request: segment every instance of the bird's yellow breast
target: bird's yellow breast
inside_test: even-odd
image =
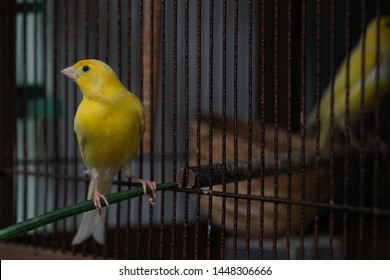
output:
[[[137,97],[129,95],[129,99],[128,97],[118,104],[112,105],[103,104],[84,98],[78,108],[75,118],[75,130],[83,159],[88,168],[96,168],[100,169],[109,168],[120,168],[132,160],[136,156],[143,131],[140,127],[143,115],[140,106],[139,102],[134,102],[130,99]]]

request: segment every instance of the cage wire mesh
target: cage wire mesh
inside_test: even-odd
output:
[[[389,258],[390,247],[389,104],[388,98],[380,99],[380,91],[389,91],[388,81],[390,56],[376,46],[375,67],[382,74],[376,75],[372,111],[362,106],[354,112],[350,107],[352,98],[346,98],[345,118],[335,120],[336,103],[326,109],[331,117],[328,149],[320,147],[321,100],[329,84],[331,99],[335,97],[334,83],[340,66],[351,54],[372,18],[389,15],[389,1],[309,1],[250,0],[192,1],[163,0],[143,1],[64,1],[22,0],[2,2],[1,87],[1,222],[2,227],[69,205],[85,200],[89,179],[83,172],[85,167],[79,153],[72,121],[82,96],[77,86],[60,75],[59,71],[81,59],[92,58],[103,60],[113,68],[125,86],[142,100],[145,108],[147,126],[139,156],[132,162],[132,170],[138,176],[161,182],[178,182],[176,189],[158,192],[156,206],[150,206],[144,196],[109,206],[106,228],[106,246],[101,246],[90,239],[78,246],[70,246],[82,215],[58,221],[9,240],[13,243],[94,258],[203,259],[321,259]],[[127,177],[120,174],[114,180],[112,193],[130,187]],[[353,78],[346,78],[347,97],[355,86],[365,89],[366,79],[353,86]],[[346,74],[371,62],[359,57],[360,62],[347,67]],[[315,111],[314,126],[306,127],[309,113]],[[366,89],[355,99],[364,101]],[[377,35],[377,46],[386,38]]]

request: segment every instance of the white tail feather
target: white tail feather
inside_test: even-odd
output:
[[[77,232],[75,236],[72,241],[72,245],[76,245],[81,243],[87,239],[92,235],[97,242],[103,245],[105,240],[104,231],[104,227],[105,219],[107,212],[107,208],[103,208],[100,215],[98,211],[94,210],[84,213],[79,227]]]
[[[76,245],[81,243],[87,239],[92,235],[95,240],[100,244],[104,245],[105,241],[105,230],[104,226],[107,213],[107,208],[105,207],[101,209],[101,215],[97,210],[92,210],[84,213],[79,227],[75,236],[72,241],[71,245]],[[108,180],[99,180],[99,189],[104,195],[108,194],[112,183],[112,179]],[[94,195],[96,185],[95,181],[92,176],[91,178],[88,191],[87,199],[92,199]]]

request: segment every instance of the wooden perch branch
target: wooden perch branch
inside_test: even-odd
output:
[[[237,181],[247,180],[249,172],[248,161],[237,161],[237,174],[235,174],[235,162],[226,162],[226,178],[224,178],[224,167],[223,163],[216,163],[211,166],[211,173],[209,165],[201,165],[198,171],[198,167],[189,167],[188,170],[181,168],[178,173],[176,179],[177,182],[180,187],[190,188],[194,188],[198,186],[202,187],[206,187],[210,185],[218,185],[224,183],[231,183]],[[317,155],[314,150],[307,150],[305,153],[305,170],[313,170],[315,167],[317,159],[322,167],[329,164],[329,157],[324,155]],[[301,151],[291,151],[291,172],[297,172],[302,169],[301,158]],[[277,164],[279,174],[286,174],[289,170],[288,153],[279,154]],[[275,162],[273,157],[264,157],[264,177],[275,175]],[[252,158],[251,178],[253,179],[261,177],[262,173],[261,158]],[[343,160],[345,154],[343,149],[339,149],[335,151],[334,158],[337,161]],[[358,150],[350,150],[349,155],[351,159],[358,157]]]

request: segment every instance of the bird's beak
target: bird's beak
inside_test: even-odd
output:
[[[60,71],[63,74],[67,77],[74,81],[75,79],[76,81],[78,74],[77,76],[77,72],[74,66],[69,66],[71,67],[68,67]]]

